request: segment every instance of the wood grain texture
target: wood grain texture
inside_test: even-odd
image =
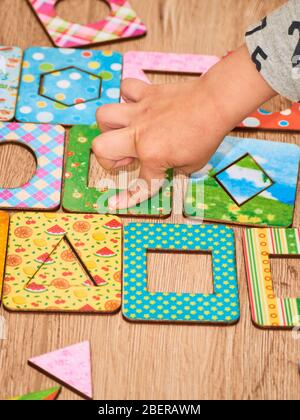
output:
[[[241,229],[235,228],[237,235],[237,254],[241,307],[241,320],[237,325],[226,328],[199,326],[137,324],[125,322],[120,313],[114,316],[40,315],[12,314],[0,309],[0,313],[7,321],[8,339],[0,342],[0,393],[3,398],[53,386],[54,382],[27,366],[27,361],[30,357],[84,340],[91,340],[95,399],[220,399],[298,399],[300,394],[300,379],[296,363],[300,358],[300,341],[293,340],[291,332],[277,331],[262,331],[254,327],[251,321],[241,241]],[[149,28],[148,37],[107,46],[122,52],[136,49],[184,53],[223,54],[238,47],[243,41],[243,34],[248,25],[255,22],[277,6],[284,4],[283,0],[179,0],[130,0]],[[0,45],[19,45],[23,48],[31,46],[51,46],[50,42],[24,0],[1,0],[0,27]],[[209,275],[209,264],[201,257],[197,265],[186,260],[172,258],[172,265],[165,260],[166,256],[152,256],[153,275],[160,286],[165,282],[172,282],[172,270],[179,272],[190,287],[195,275],[206,279]],[[79,15],[87,20],[92,19],[99,0],[89,1],[77,0],[79,9],[75,10],[76,0],[69,1],[73,8],[74,18]],[[241,135],[300,144],[300,134],[253,133]],[[284,260],[285,268],[275,267],[275,276],[286,276],[289,262]],[[300,198],[298,198],[295,220],[295,227],[300,225]],[[60,398],[77,399],[76,395],[64,389]],[[186,222],[182,216],[173,216],[167,221]],[[291,263],[299,275],[300,261]],[[159,278],[165,267],[169,271],[165,279]],[[6,171],[9,165],[1,160],[1,171]],[[62,0],[60,8],[67,7],[68,0]],[[170,283],[163,285],[166,289],[174,287]],[[96,167],[91,173],[99,173]]]

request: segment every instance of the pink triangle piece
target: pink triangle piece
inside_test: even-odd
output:
[[[92,385],[91,362],[90,349],[90,345],[88,341],[86,341],[39,356],[31,358],[28,362],[32,367],[36,368],[79,394],[84,397],[91,399],[93,398]]]

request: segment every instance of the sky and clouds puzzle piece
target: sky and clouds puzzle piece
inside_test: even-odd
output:
[[[83,397],[89,399],[93,398],[92,376],[91,361],[90,345],[87,341],[67,347],[39,356],[32,358],[28,361],[29,365],[33,367],[74,391]]]
[[[20,77],[21,68],[22,60],[22,50],[17,47],[12,47],[0,46],[0,121],[9,121],[14,119],[17,100]]]
[[[25,51],[16,115],[17,120],[23,122],[60,124],[65,125],[76,125],[80,124],[89,125],[95,123],[97,109],[103,105],[119,102],[120,94],[120,86],[122,70],[122,55],[116,52],[106,51],[63,49],[40,47],[32,47]]]
[[[56,400],[58,397],[61,391],[61,387],[56,387],[49,389],[35,392],[20,396],[12,398],[9,399],[11,400],[29,401],[48,400]]]
[[[0,212],[0,304],[1,302],[3,280],[3,279],[5,264],[6,255],[7,243],[8,236],[9,222],[9,216],[8,214],[4,212]],[[5,290],[4,288],[4,292],[5,294]]]
[[[108,202],[109,198],[119,192],[118,185],[113,187],[104,181],[97,187],[89,187],[88,183],[91,152],[91,148],[94,138],[100,134],[100,130],[96,127],[76,126],[71,129],[68,146],[65,177],[64,184],[63,207],[66,211],[83,213],[87,212],[92,213],[110,213]],[[165,217],[171,214],[172,208],[172,188],[171,184],[172,176],[172,171],[168,171],[167,176],[167,181],[161,190],[153,197],[129,209],[115,210],[113,214],[143,216],[143,215],[155,217]]]
[[[234,231],[227,226],[203,225],[144,224],[134,223],[125,226],[124,237],[124,256],[123,315],[130,321],[183,322],[205,323],[212,324],[232,324],[238,321],[240,315],[236,263]],[[147,250],[156,251],[208,252],[212,254],[214,294],[188,293],[173,293],[149,292],[147,281]]]
[[[0,188],[0,208],[15,209],[24,209],[55,210],[60,206],[62,179],[65,132],[64,128],[58,125],[39,124],[41,125],[12,123],[0,123],[0,143],[11,143],[11,142],[25,146],[35,155],[37,166],[36,171],[32,179],[22,186],[17,188]]]
[[[147,30],[145,26],[132,7],[129,1],[125,0],[104,0],[110,8],[108,16],[104,19],[94,23],[84,25],[77,23],[70,22],[62,18],[58,15],[55,7],[59,0],[28,0],[34,11],[50,37],[56,46],[65,48],[76,47],[80,47],[93,44],[98,44],[113,41],[119,41],[123,39],[139,37],[145,34]]]
[[[300,257],[300,229],[294,228],[289,229],[246,229],[244,232],[244,251],[249,294],[251,307],[252,319],[255,324],[263,328],[292,328],[300,325],[300,297],[296,298],[287,298],[280,296],[276,296],[274,289],[270,257]],[[289,278],[284,280],[288,282]]]
[[[226,137],[210,161],[204,169],[192,175],[188,185],[184,208],[184,212],[186,216],[203,220],[222,222],[245,225],[282,227],[292,226],[294,213],[298,178],[300,155],[300,149],[298,145],[268,141],[261,141],[253,139],[241,139],[233,137]]]
[[[240,206],[257,195],[268,189],[272,185],[272,181],[264,171],[255,161],[251,155],[246,155],[233,164],[218,173],[215,178],[219,183],[228,193],[239,206]],[[240,180],[247,181],[247,187],[244,189]]]
[[[4,283],[3,303],[6,308],[13,311],[57,312],[114,313],[121,307],[121,258],[122,224],[117,217],[97,215],[82,215],[39,213],[18,213],[11,218]]]

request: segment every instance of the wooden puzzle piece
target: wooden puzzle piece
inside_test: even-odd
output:
[[[217,174],[215,178],[219,183],[232,198],[236,202],[239,207],[245,203],[269,188],[273,183],[273,182],[261,167],[257,163],[250,154],[246,155]],[[245,183],[247,183],[243,189],[240,182],[241,178]],[[236,177],[238,173],[240,176]]]
[[[56,400],[58,397],[61,391],[61,387],[55,387],[50,389],[36,392],[17,397],[12,398],[9,400],[33,401],[36,400]]]
[[[32,47],[25,51],[16,116],[17,120],[24,122],[41,123],[55,123],[64,125],[93,124],[96,120],[96,111],[101,105],[119,102],[122,67],[122,57],[119,53],[107,51],[101,51],[66,49]]]
[[[108,206],[108,199],[120,191],[116,186],[113,188],[108,188],[107,184],[94,189],[88,186],[89,168],[89,164],[91,153],[92,140],[99,135],[100,131],[95,127],[78,126],[71,129],[68,147],[65,177],[64,183],[63,206],[66,211],[76,212],[103,213],[110,213]],[[172,171],[167,172],[167,181],[159,193],[150,199],[141,203],[130,209],[115,210],[114,214],[125,215],[135,215],[139,216],[148,215],[154,217],[165,217],[171,214],[172,208],[172,188],[171,184],[172,178]]]
[[[6,188],[0,188],[0,208],[23,209],[56,210],[60,205],[64,148],[65,130],[60,126],[44,124],[42,125],[11,123],[0,123],[0,143],[15,143],[23,145],[29,149],[35,155],[37,166],[36,172],[31,180],[21,187],[8,189]]]
[[[219,58],[215,56],[188,54],[179,54],[154,52],[131,51],[124,54],[123,61],[124,59],[123,68],[123,79],[128,78],[135,78],[150,83],[150,81],[145,72],[168,72],[192,74],[201,74],[205,73],[215,64],[219,61]]]
[[[25,290],[32,293],[38,293],[47,292],[50,286],[52,286],[60,290],[70,289],[75,287],[80,288],[83,286],[97,286],[87,269],[81,264],[80,257],[72,248],[68,241],[67,236],[64,236],[53,250],[51,254],[45,253],[40,256],[36,259],[42,264],[25,287]],[[102,279],[100,280],[101,285],[107,284],[106,280]]]
[[[5,262],[6,256],[7,242],[8,236],[9,220],[9,216],[8,214],[4,212],[0,212],[0,304],[1,302],[2,291],[3,279]],[[4,288],[4,292],[5,294],[5,290]]]
[[[148,79],[146,72],[168,72],[198,74],[206,73],[213,65],[220,61],[219,57],[214,56],[187,54],[180,54],[151,52],[131,51],[124,54],[123,79],[128,78],[135,78],[150,83],[149,77]],[[244,120],[237,128],[290,131],[296,131],[300,130],[300,107],[298,103],[294,103],[290,109],[277,112],[273,112],[260,108]]]
[[[187,54],[181,54],[135,51],[131,51],[124,54],[123,75],[123,79],[130,78],[135,78],[150,83],[149,77],[148,79],[146,72],[168,72],[192,74],[201,74],[205,73],[221,59],[215,56]],[[238,127],[239,128],[284,131],[296,131],[300,130],[300,107],[298,103],[294,103],[289,109],[277,112],[271,112],[261,107],[244,120]]]
[[[200,225],[145,224],[130,224],[125,227],[124,238],[124,285],[123,314],[129,321],[143,321],[188,322],[218,324],[231,324],[237,322],[240,315],[236,265],[234,231],[226,226]],[[149,292],[147,282],[147,250],[188,251],[192,252],[203,251],[212,253],[213,269],[214,294],[202,294]]]
[[[90,346],[89,342],[84,342],[60,349],[37,357],[32,358],[28,361],[29,365],[41,371],[45,374],[56,380],[85,398],[92,399],[93,397]]]
[[[109,41],[117,41],[128,38],[133,38],[141,36],[147,32],[146,28],[130,4],[127,0],[105,0],[111,10],[106,19],[90,24],[82,25],[77,23],[73,23],[59,17],[55,8],[56,5],[59,0],[28,0],[34,11],[38,17],[44,28],[56,46],[65,48],[74,47],[80,47],[93,44],[105,43]]]
[[[281,111],[275,112],[269,111],[263,108],[260,108],[248,117],[240,124],[238,128],[270,130],[283,131],[300,131],[300,107],[299,103],[293,103],[291,108]]]
[[[226,137],[221,145],[206,167],[201,171],[192,175],[188,187],[184,207],[184,212],[186,216],[203,220],[222,222],[245,225],[262,226],[287,227],[292,226],[295,205],[300,157],[300,148],[296,145],[267,141],[261,141],[253,139],[243,139],[232,137]]]
[[[81,312],[115,313],[121,306],[121,239],[122,226],[119,220],[114,217],[98,215],[82,215],[38,213],[18,213],[12,217],[9,237],[4,284],[4,291],[3,304],[8,310],[19,311]]]
[[[291,328],[300,325],[300,298],[290,298],[276,297],[273,284],[271,269],[270,256],[300,256],[300,229],[246,229],[244,233],[244,251],[251,307],[252,317],[253,322],[260,327],[269,328]]]
[[[9,121],[14,118],[18,92],[20,75],[22,59],[22,49],[15,47],[10,47],[0,46],[0,121]]]

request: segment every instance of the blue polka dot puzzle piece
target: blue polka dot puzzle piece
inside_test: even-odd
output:
[[[217,324],[232,324],[238,321],[240,316],[239,299],[236,264],[234,231],[230,227],[219,225],[184,225],[162,224],[149,224],[133,223],[126,226],[124,231],[123,306],[123,315],[130,321],[186,322]],[[212,254],[214,294],[167,293],[157,292],[149,292],[147,284],[147,250],[166,251],[175,251],[208,252]]]
[[[122,72],[122,55],[116,52],[87,50],[64,49],[41,47],[33,47],[25,50],[16,115],[17,121],[35,123],[48,123],[68,125],[90,125],[96,123],[96,110],[104,104],[118,103],[120,99],[120,87]]]

